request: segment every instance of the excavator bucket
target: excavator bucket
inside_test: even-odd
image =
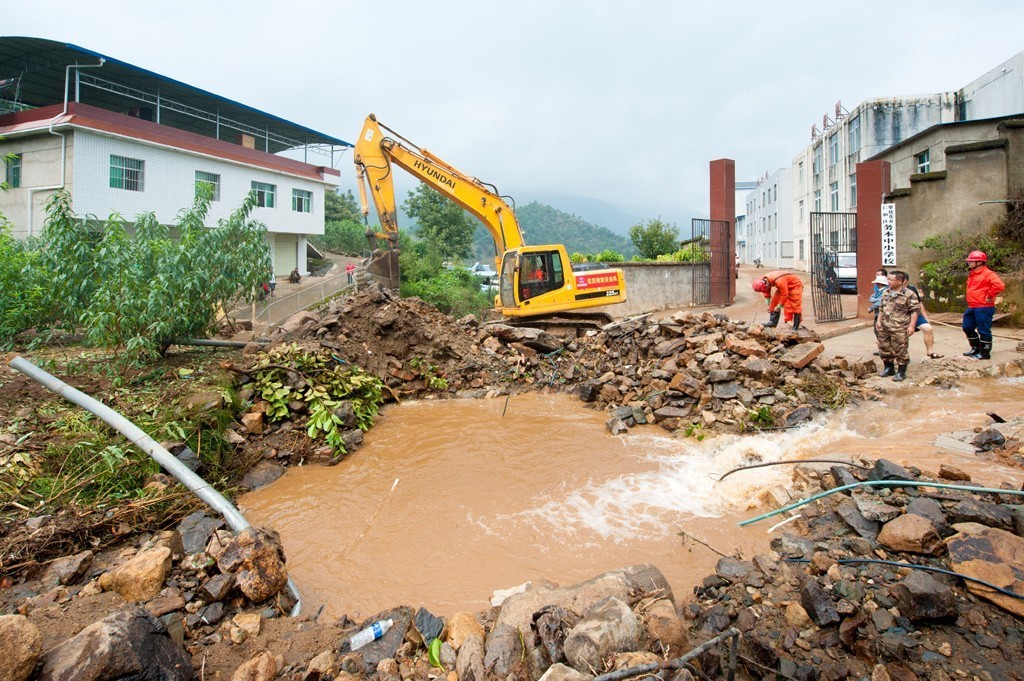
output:
[[[375,252],[366,266],[366,271],[372,281],[378,282],[383,286],[397,291],[400,287],[398,251],[389,249],[381,252]]]

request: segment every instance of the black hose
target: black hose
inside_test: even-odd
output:
[[[859,563],[880,564],[898,567],[905,567],[919,570],[935,572],[960,578],[966,581],[971,581],[982,585],[1008,596],[1019,599],[1024,600],[1024,595],[1003,588],[986,581],[961,574],[947,569],[910,563],[877,559],[841,559],[836,562],[842,564],[855,564]],[[809,559],[786,558],[786,562],[809,563]]]
[[[863,470],[870,470],[871,467],[855,464],[847,461],[820,459],[804,459],[800,460],[790,460],[761,463],[738,467],[727,472],[715,481],[720,481],[727,477],[733,473],[746,470],[778,465],[792,465],[806,463],[826,463],[844,465],[859,468]]]

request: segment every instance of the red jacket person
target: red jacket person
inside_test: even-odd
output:
[[[991,328],[997,302],[1005,286],[1000,277],[987,266],[987,256],[983,251],[974,250],[965,258],[969,269],[966,287],[967,309],[963,316],[962,328],[971,346],[971,350],[962,354],[967,357],[977,359],[990,359],[992,344]]]
[[[768,307],[770,318],[765,327],[774,327],[778,325],[781,312],[785,313],[785,323],[793,322],[793,331],[798,330],[802,320],[802,302],[803,282],[796,274],[783,271],[771,271],[759,279],[755,279],[752,283],[752,287],[755,292],[762,293],[769,302]],[[774,296],[770,291],[775,288]]]

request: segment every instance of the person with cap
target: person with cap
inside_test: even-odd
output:
[[[772,271],[758,279],[753,280],[752,285],[753,290],[764,295],[768,304],[769,320],[764,327],[776,327],[783,312],[786,324],[792,321],[794,331],[799,329],[802,319],[802,301],[803,283],[797,274],[784,271]],[[773,296],[771,288],[776,289]]]
[[[893,376],[894,381],[900,382],[906,379],[906,372],[909,365],[909,338],[915,331],[920,305],[919,298],[907,288],[908,275],[901,271],[893,271],[888,274],[888,288],[883,291],[878,315],[875,324],[875,328],[880,355],[884,365],[881,377]]]
[[[987,254],[979,250],[974,250],[967,256],[966,261],[969,272],[966,285],[966,296],[967,308],[963,316],[962,328],[971,346],[971,350],[962,354],[969,358],[989,360],[992,348],[992,336],[991,329],[996,305],[1002,300],[1000,295],[1006,287],[998,275],[987,266]]]

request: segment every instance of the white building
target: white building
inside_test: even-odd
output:
[[[812,126],[811,143],[792,159],[792,165],[785,170],[792,188],[789,214],[792,245],[792,260],[790,265],[782,254],[786,237],[781,227],[777,236],[767,231],[768,243],[777,238],[780,246],[779,266],[810,271],[810,213],[815,212],[840,213],[855,212],[857,205],[856,163],[877,155],[938,124],[991,118],[1024,112],[1024,52],[1021,52],[958,90],[924,95],[868,99],[847,112],[837,103],[833,115],[824,114],[821,127]],[[912,158],[917,173],[942,171],[943,156],[923,147]],[[751,210],[758,207],[759,189],[747,196],[747,252],[750,254]],[[767,265],[776,261],[763,259]],[[839,244],[824,244],[833,248]]]
[[[192,204],[198,182],[212,185],[214,194],[206,225],[211,226],[237,209],[250,191],[256,191],[259,204],[251,216],[267,225],[276,274],[285,275],[297,266],[305,271],[307,236],[324,233],[324,192],[338,187],[340,173],[333,168],[335,156],[350,144],[230,100],[73,45],[32,38],[0,38],[0,155],[14,154],[4,170],[9,189],[0,194],[0,210],[13,223],[15,237],[40,235],[45,219],[45,204],[56,190],[65,189],[71,195],[75,214],[105,220],[114,211],[130,221],[143,212],[153,212],[161,223],[175,224],[178,212]],[[310,154],[321,157],[326,165],[308,163]],[[281,155],[302,155],[303,161]]]
[[[746,213],[744,223],[745,234],[741,258],[744,263],[751,263],[758,258],[765,267],[794,268],[794,258],[792,202],[792,183],[788,168],[783,168],[758,180],[756,188],[746,195],[744,202]]]

